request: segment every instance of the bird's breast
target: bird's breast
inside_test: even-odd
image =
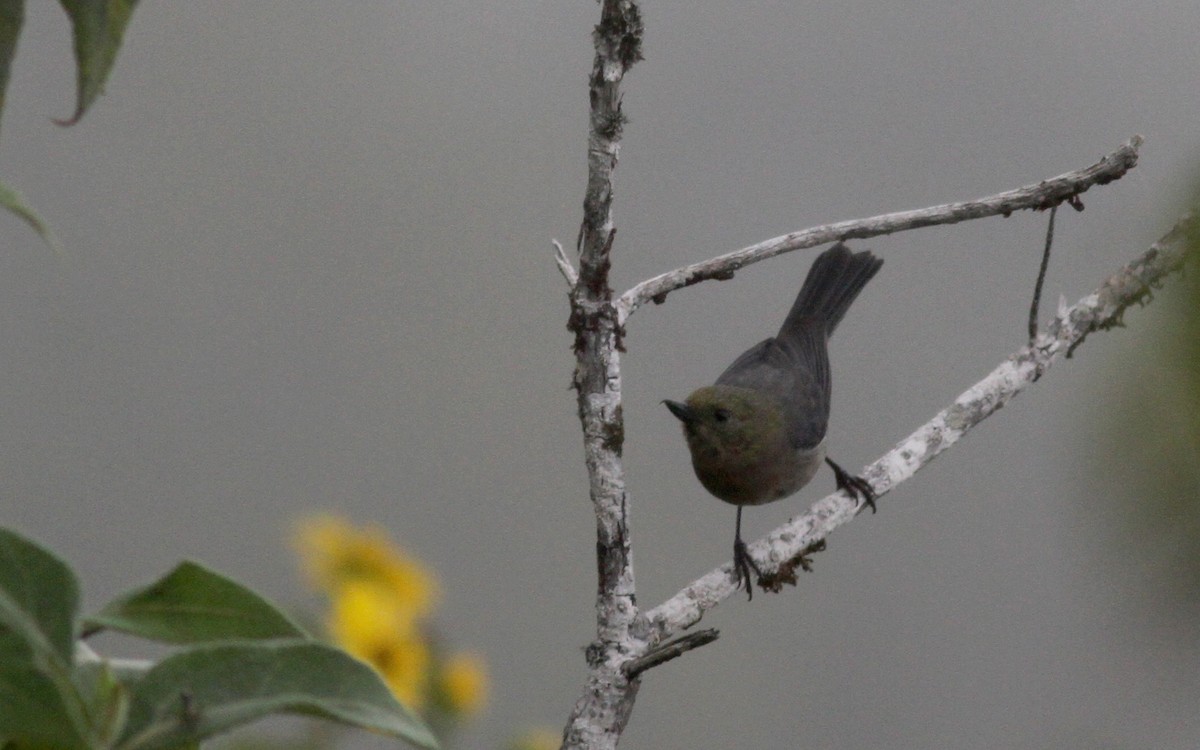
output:
[[[737,505],[753,505],[769,503],[794,494],[811,481],[823,460],[825,448],[823,443],[814,448],[799,450],[783,445],[779,450],[762,452],[752,455],[728,451],[702,456],[693,454],[693,466],[698,479],[709,492],[721,500]]]

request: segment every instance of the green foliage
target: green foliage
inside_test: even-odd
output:
[[[0,726],[9,740],[18,739],[38,746],[71,748],[85,747],[88,734],[85,703],[72,681],[73,641],[73,624],[78,605],[78,586],[72,573],[62,561],[29,541],[7,530],[0,529]]]
[[[102,91],[115,62],[125,31],[138,0],[59,0],[72,25],[77,79],[76,105],[71,117],[57,122],[61,125],[73,125],[81,119]],[[24,0],[0,0],[0,115],[5,105],[7,87],[24,19]],[[0,181],[0,205],[26,222],[55,250],[59,249],[46,224],[14,189]]]
[[[18,638],[32,650],[47,658],[56,658],[65,663],[71,660],[74,639],[72,624],[78,605],[78,585],[73,574],[61,560],[29,541],[5,529],[0,529],[0,625],[6,626],[6,633]]]
[[[150,639],[178,644],[195,643],[224,639],[307,638],[308,634],[285,614],[254,592],[194,562],[183,562],[163,578],[147,587],[129,592],[104,607],[100,612],[85,619],[85,633],[107,628]]]
[[[0,206],[24,221],[37,232],[48,245],[56,252],[61,252],[61,249],[54,237],[49,227],[31,207],[27,205],[24,199],[19,192],[0,182]]]
[[[399,706],[386,686],[366,666],[336,648],[319,643],[289,640],[215,644],[196,647],[164,659],[134,685],[129,719],[118,747],[166,750],[187,741],[206,737],[271,713],[292,712],[332,719],[410,740],[425,747],[437,744],[416,717]]]
[[[115,61],[126,28],[138,0],[59,0],[72,22],[77,78],[77,102],[75,111],[71,118],[59,123],[67,125],[77,123],[101,92]]]
[[[0,111],[2,111],[13,60],[15,56],[17,42],[24,20],[24,0],[0,0]]]
[[[1153,320],[1153,328],[1138,341],[1129,341],[1129,349],[1117,363],[1110,382],[1097,398],[1102,407],[1088,419],[1096,438],[1088,447],[1095,457],[1095,493],[1119,512],[1103,553],[1120,562],[1121,574],[1134,578],[1147,598],[1138,602],[1162,614],[1178,614],[1191,619],[1200,608],[1200,463],[1196,462],[1200,444],[1200,266],[1200,222],[1193,219],[1188,236],[1189,259],[1182,275],[1154,294],[1154,305],[1144,313]],[[1200,216],[1200,190],[1195,190],[1191,204],[1193,216]]]
[[[1200,230],[1194,221],[1188,238],[1191,259],[1179,284],[1161,295],[1159,310],[1155,310],[1163,319],[1155,335],[1141,351],[1141,377],[1137,383],[1125,383],[1124,423],[1118,431],[1133,445],[1128,450],[1140,475],[1130,485],[1142,489],[1142,496],[1129,505],[1132,534],[1153,552],[1145,557],[1149,572],[1166,585],[1158,593],[1172,592],[1177,604],[1200,605],[1200,476],[1197,470],[1197,450],[1200,445],[1200,274],[1195,263],[1200,256]],[[1193,203],[1194,210],[1200,208],[1200,198]]]
[[[0,113],[2,113],[6,99],[7,86],[10,78],[12,63],[15,57],[18,39],[24,22],[24,0],[0,0]],[[56,247],[48,228],[38,215],[26,203],[18,192],[0,182],[0,205],[29,224],[51,247]]]
[[[91,750],[95,749],[138,750],[196,747],[203,739],[274,713],[298,713],[354,725],[425,747],[437,747],[431,732],[412,712],[398,703],[374,670],[334,647],[315,642],[284,614],[256,593],[197,564],[185,562],[152,585],[128,592],[81,622],[86,633],[108,628],[184,646],[157,663],[108,661],[77,640],[78,587],[74,575],[61,560],[20,535],[0,528],[0,747],[15,750]]]

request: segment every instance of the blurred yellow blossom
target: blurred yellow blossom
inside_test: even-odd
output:
[[[414,635],[410,638],[401,638],[382,645],[381,649],[372,654],[370,661],[381,673],[392,692],[400,702],[418,712],[424,709],[427,702],[429,669],[431,658],[427,642],[422,638]]]
[[[437,589],[434,579],[421,563],[407,555],[392,543],[384,529],[375,525],[356,527],[343,519],[329,514],[304,519],[296,526],[295,545],[300,554],[309,578],[313,585],[332,594],[349,581],[370,581],[388,591],[411,611],[414,618],[424,617],[431,613],[436,603]]]
[[[455,715],[472,715],[478,713],[486,704],[488,688],[488,680],[484,661],[476,655],[467,653],[460,653],[452,656],[443,664],[438,682],[440,696],[448,710]]]
[[[379,526],[358,527],[330,514],[303,519],[297,526],[295,542],[311,582],[330,597],[331,608],[326,624],[331,637],[348,652],[376,667],[399,701],[418,711],[426,705],[430,686],[432,657],[425,634],[421,630],[421,620],[433,612],[437,594],[435,580],[422,564],[402,552]]]
[[[393,543],[384,529],[376,525],[358,526],[334,515],[317,515],[298,522],[293,540],[311,584],[327,595],[330,605],[325,624],[330,637],[343,649],[375,667],[398,700],[413,709],[452,722],[480,711],[486,701],[488,683],[484,661],[476,655],[458,654],[445,659],[432,645],[427,620],[437,601],[436,579],[419,561],[408,556]]]
[[[396,599],[385,589],[371,582],[356,581],[344,584],[333,596],[331,602],[331,611],[327,624],[329,632],[336,641],[355,654],[368,655],[379,648],[379,644],[413,633],[416,629],[415,619],[410,612],[397,604]]]
[[[329,622],[329,632],[341,647],[377,668],[398,701],[415,710],[425,708],[430,672],[430,650],[410,614],[397,606],[387,590],[373,583],[356,582],[345,584],[333,599]]]
[[[380,673],[397,699],[414,710],[420,710],[426,704],[431,658],[428,646],[410,610],[399,604],[391,592],[371,581],[349,581],[333,595],[327,627],[334,640],[349,653],[373,665]]]

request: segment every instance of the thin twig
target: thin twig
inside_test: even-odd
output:
[[[1043,253],[1032,299],[1028,323],[1028,337],[1031,344],[1037,336],[1040,301],[1052,247],[1057,206],[1054,206],[1050,211]]]
[[[629,315],[649,301],[662,302],[670,292],[712,278],[730,278],[735,270],[784,253],[842,240],[873,237],[917,228],[958,223],[967,220],[999,215],[1007,216],[1019,210],[1045,210],[1065,201],[1081,206],[1076,197],[1095,185],[1103,185],[1118,179],[1136,165],[1143,138],[1135,135],[1120,148],[1089,167],[1060,175],[1034,184],[979,199],[817,226],[770,239],[714,258],[666,272],[636,285],[621,295],[617,302],[619,321],[622,325]]]
[[[686,652],[715,641],[719,636],[719,630],[710,628],[687,634],[652,649],[643,656],[628,661],[623,665],[622,670],[628,678],[632,679],[648,669],[658,666],[679,656]]]
[[[569,287],[574,287],[578,280],[578,273],[570,262],[562,245],[557,239],[553,239],[552,242],[555,248],[555,262],[560,272],[566,281]]]

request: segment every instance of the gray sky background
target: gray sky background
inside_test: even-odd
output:
[[[552,263],[551,237],[572,244],[581,214],[593,1],[257,3],[141,3],[106,94],[77,128],[57,129],[48,119],[70,115],[74,88],[68,24],[54,3],[31,3],[4,116],[0,174],[44,214],[67,249],[61,263],[16,219],[1,217],[0,520],[57,550],[80,571],[89,608],[187,558],[200,559],[288,604],[306,601],[285,534],[299,514],[324,509],[383,524],[439,573],[445,592],[440,622],[451,643],[483,651],[493,671],[493,705],[460,746],[491,747],[528,722],[560,727],[584,680],[583,649],[593,632],[594,537],[573,400],[565,286]],[[1137,488],[1105,483],[1103,449],[1085,419],[1103,412],[1109,382],[1154,376],[1134,350],[1153,329],[1154,306],[1088,345],[869,515],[837,533],[797,591],[729,602],[705,619],[723,638],[646,676],[625,748],[788,747],[1194,749],[1200,742],[1200,642],[1136,547],[1113,556],[1114,527]],[[1087,165],[1137,132],[1147,137],[1140,166],[1120,183],[1084,194],[1085,213],[1061,212],[1045,307],[1080,297],[1171,225],[1200,151],[1200,6],[1193,2],[645,3],[645,59],[627,79],[613,286],[621,290],[644,277],[808,225],[986,195]],[[1025,214],[869,241],[886,263],[834,337],[831,454],[847,467],[873,460],[1021,345],[1046,217]],[[708,383],[740,352],[776,329],[814,254],[805,251],[679,293],[631,320],[625,366],[628,467],[640,602],[650,606],[729,557],[734,513],[695,482],[675,420],[658,403]],[[830,490],[833,478],[823,474],[799,496],[746,514],[755,537]]]

